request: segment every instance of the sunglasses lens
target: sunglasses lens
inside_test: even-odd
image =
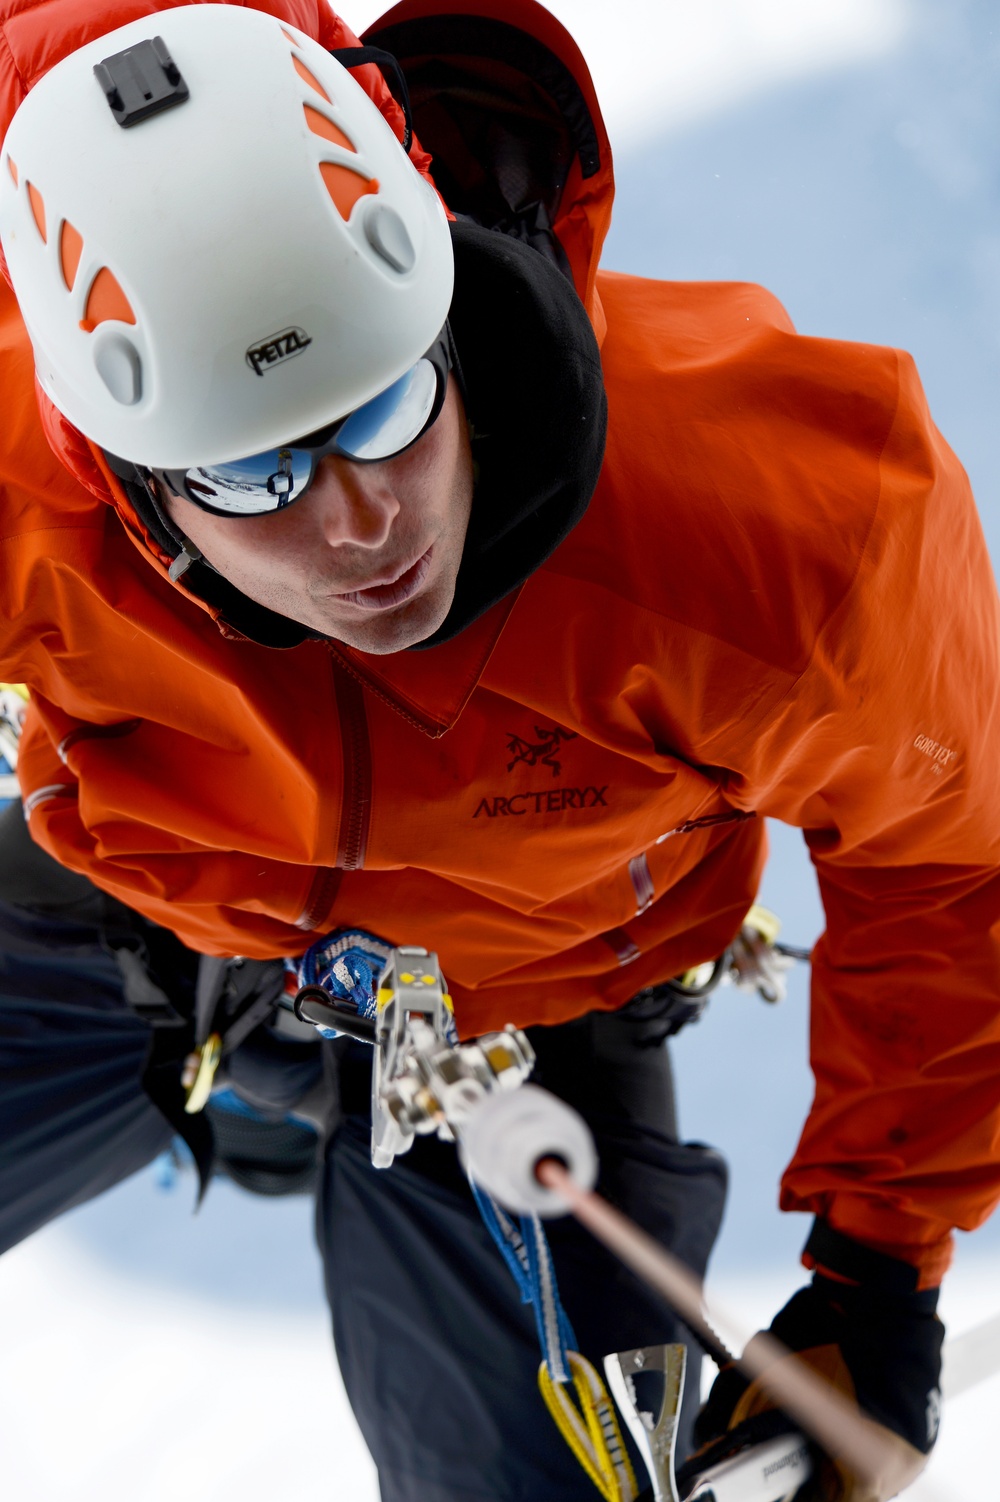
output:
[[[430,359],[422,358],[391,386],[332,427],[333,437],[313,447],[271,449],[249,457],[210,467],[193,468],[185,472],[185,488],[190,499],[212,510],[235,515],[258,515],[281,509],[299,497],[311,483],[319,454],[335,451],[350,459],[371,462],[389,458],[407,448],[420,436],[435,413],[442,384],[437,369]]]
[[[374,461],[390,457],[404,449],[420,436],[434,408],[439,379],[434,366],[428,359],[421,359],[395,383],[370,401],[350,414],[337,433],[337,449],[345,456],[359,460]]]
[[[192,499],[204,501],[214,508],[239,515],[258,514],[281,508],[297,498],[308,486],[312,473],[311,455],[307,450],[283,448],[268,451],[219,466],[191,469],[186,473],[186,487]]]

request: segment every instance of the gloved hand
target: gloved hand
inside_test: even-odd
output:
[[[936,1438],[940,1413],[940,1368],[944,1329],[935,1312],[938,1290],[917,1291],[917,1269],[865,1247],[818,1221],[806,1248],[817,1267],[811,1286],[797,1292],[771,1324],[770,1333],[844,1394],[883,1429],[893,1452],[892,1474],[876,1487],[853,1478],[844,1465],[818,1454],[815,1475],[797,1494],[794,1502],[885,1502],[911,1483],[923,1468]],[[697,1449],[680,1473],[681,1496],[698,1473],[749,1443],[756,1443],[796,1424],[783,1424],[769,1395],[730,1366],[720,1373],[694,1426]]]

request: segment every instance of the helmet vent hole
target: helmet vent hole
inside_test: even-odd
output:
[[[60,231],[60,262],[64,282],[68,290],[72,291],[76,277],[83,246],[82,236],[69,222],[63,220]]]
[[[8,168],[15,187],[19,186],[19,176],[17,167],[12,158],[8,155],[7,160]]]
[[[134,312],[117,279],[106,266],[99,270],[92,283],[88,294],[84,317],[80,326],[87,332],[91,332],[102,322],[113,320],[135,325],[136,321]]]
[[[42,240],[47,243],[46,215],[44,201],[41,194],[32,183],[28,182],[27,187],[32,214]]]
[[[379,184],[377,180],[365,178],[350,168],[335,163],[323,162],[320,166],[320,172],[330,197],[344,220],[348,220],[355,205],[362,196],[378,192]]]
[[[365,215],[364,226],[367,239],[373,248],[385,262],[401,275],[413,270],[416,260],[416,254],[407,229],[400,215],[390,207],[375,200],[368,207]]]
[[[307,125],[311,132],[320,137],[330,141],[353,153],[355,152],[355,147],[343,131],[324,115],[309,105],[303,105]]]
[[[120,335],[111,335],[100,342],[95,351],[94,358],[97,371],[114,400],[124,406],[133,406],[140,400],[142,393],[142,373],[140,356],[129,340]]]
[[[297,72],[304,82],[329,104],[333,103],[323,88],[312,73],[298,57],[293,56],[292,61]]]

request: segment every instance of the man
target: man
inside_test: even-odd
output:
[[[534,5],[480,4],[442,18],[429,3],[398,6],[375,39],[404,62],[420,142],[403,155],[401,115],[370,65],[349,76],[322,51],[354,40],[338,20],[301,0],[263,10],[132,5],[122,32],[67,0],[58,27],[22,6],[10,20],[0,233],[42,392],[37,419],[26,339],[13,301],[6,303],[4,676],[32,689],[19,766],[31,840],[88,882],[63,903],[11,896],[10,946],[72,974],[68,901],[160,948],[161,1007],[112,943],[132,1006],[226,1017],[232,1078],[253,1042],[260,1100],[280,1040],[233,1030],[275,1016],[267,968],[344,928],[438,951],[466,1036],[509,1021],[533,1027],[544,1080],[579,1105],[597,1133],[607,1190],[701,1271],[721,1213],[722,1164],[676,1141],[662,1051],[635,1046],[672,1028],[673,979],[724,952],[753,901],[764,857],[764,815],[803,827],[820,876],[829,927],[814,956],[815,1104],[783,1186],[783,1205],[818,1216],[805,1253],[815,1279],[775,1320],[776,1333],[839,1381],[898,1443],[901,1479],[915,1474],[935,1437],[940,1327],[933,1313],[954,1226],[978,1224],[995,1203],[998,826],[990,748],[997,707],[997,598],[964,475],[930,421],[912,365],[896,352],[798,339],[777,303],[757,288],[647,283],[597,272],[612,195],[611,158],[588,75],[569,37]],[[587,1496],[530,1396],[530,1326],[518,1317],[451,1159],[430,1148],[378,1180],[364,1164],[362,1064],[351,1053],[337,1061],[341,1122],[330,1134],[318,1215],[341,1363],[388,1500]],[[207,1164],[208,1145],[179,1105],[179,1029],[159,1028],[143,1078],[141,1023],[123,1016],[107,965],[61,1031],[23,979],[9,1011],[32,1044],[32,1135],[11,1130],[9,1241],[141,1164],[179,1122]],[[586,1355],[671,1337],[674,1327],[644,1292],[563,1225],[552,1234],[563,1293]],[[760,1432],[760,1396],[725,1375],[698,1423],[707,1456]],[[189,951],[261,965],[256,994],[229,1009],[184,967]],[[852,1502],[877,1495],[828,1465],[821,1485]],[[88,1153],[73,1151],[67,1100],[90,1111]],[[82,1037],[107,1109],[74,1068]],[[48,1178],[29,1154],[41,1135],[59,1171]],[[193,1069],[209,1073],[203,1026]]]

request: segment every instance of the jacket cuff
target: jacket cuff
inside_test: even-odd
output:
[[[936,1292],[940,1278],[934,1279],[934,1264],[923,1267],[872,1246],[860,1242],[833,1227],[821,1217],[817,1216],[803,1250],[802,1262],[808,1269],[830,1276],[835,1280],[894,1297],[912,1296],[920,1292]]]
[[[788,1182],[790,1174],[786,1171],[779,1204],[784,1211],[810,1212],[832,1229],[868,1248],[916,1267],[919,1272],[919,1289],[939,1287],[952,1260],[953,1238],[949,1222],[933,1215],[916,1213],[915,1208],[871,1192],[862,1193],[845,1189],[804,1194],[793,1190]]]

